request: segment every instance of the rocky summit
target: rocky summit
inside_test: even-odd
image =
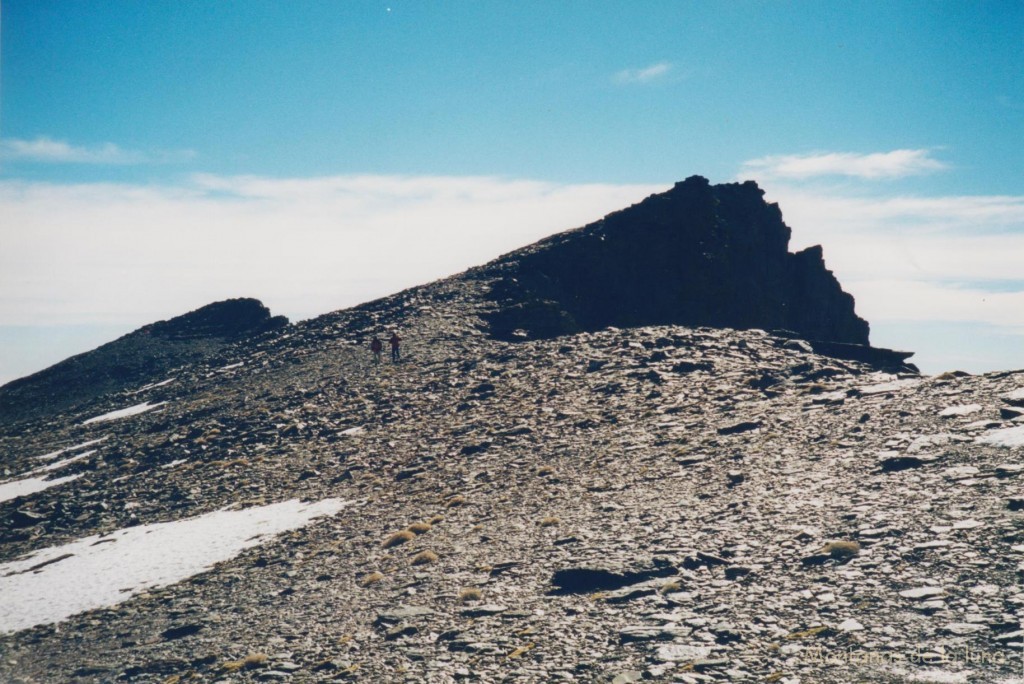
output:
[[[544,241],[472,271],[341,312],[225,341],[215,354],[0,425],[0,633],[0,682],[634,682],[840,684],[851,682],[1021,683],[1024,603],[1024,372],[923,376],[904,362],[908,354],[871,350],[852,303],[820,263],[820,250],[788,256],[780,216],[752,184],[715,186],[693,179],[594,225]],[[400,361],[375,363],[367,342],[396,330],[402,340]],[[750,307],[700,313],[702,297],[739,302],[744,288],[761,289]],[[678,274],[657,253],[677,243],[688,273]],[[688,289],[709,286],[734,268],[747,280],[721,283],[715,296]],[[674,291],[641,296],[652,281]]]
[[[104,393],[124,390],[152,377],[183,365],[215,358],[225,345],[242,338],[277,329],[288,324],[287,317],[271,315],[269,309],[256,299],[233,299],[214,303],[170,320],[153,323],[89,352],[77,355],[42,371],[0,387],[0,423],[49,414],[67,408]]]

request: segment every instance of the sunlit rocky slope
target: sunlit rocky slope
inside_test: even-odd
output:
[[[730,194],[757,192],[751,185],[715,186],[695,178],[640,205],[639,218],[669,200],[668,219],[630,224],[618,214],[463,274],[348,310],[226,343],[217,354],[48,413],[4,423],[0,439],[8,498],[0,503],[0,654],[0,682],[358,681],[373,682],[1021,682],[1024,607],[1023,373],[918,375],[901,354],[865,347],[867,328],[842,290],[759,294],[764,319],[702,320],[686,303],[609,301],[612,293],[647,287],[651,265],[617,245],[619,231],[640,230],[652,250],[667,250],[653,226],[662,225],[670,243],[707,225],[719,226],[703,247],[715,259],[747,263],[714,240],[740,230],[748,214],[769,216],[727,244],[761,240],[777,209],[725,210]],[[200,573],[154,585],[122,578],[120,567],[82,564],[166,529],[147,526],[181,520],[152,572],[164,570],[219,538],[229,553]],[[114,600],[54,622],[41,589],[61,593],[60,568],[108,568],[73,578],[80,599],[114,576]],[[371,335],[393,330],[404,338],[402,362],[374,365],[366,345]],[[696,222],[667,196],[716,196],[720,217]],[[600,304],[586,302],[600,268],[620,280]],[[266,517],[262,535],[245,533],[234,514]],[[584,250],[575,239],[614,243],[613,253]],[[821,258],[779,257],[777,288],[790,263]],[[805,282],[828,282],[823,264]],[[654,282],[674,278],[666,265]]]

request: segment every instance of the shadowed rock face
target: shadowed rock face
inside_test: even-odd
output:
[[[484,272],[500,276],[490,293],[501,307],[489,317],[492,335],[502,340],[520,337],[542,338],[613,326],[624,327],[658,324],[704,325],[713,327],[786,329],[809,339],[868,345],[869,325],[854,312],[854,298],[845,292],[824,264],[821,247],[815,246],[794,254],[788,251],[790,232],[777,205],[766,203],[756,183],[710,185],[706,179],[695,175],[671,189],[580,229],[558,235],[508,255],[487,266]]]
[[[158,376],[182,365],[214,359],[229,343],[288,325],[284,316],[271,316],[269,309],[256,299],[241,298],[217,302],[169,320],[153,323],[89,352],[74,356],[44,370],[0,387],[0,423],[62,410],[95,396],[124,389]]]
[[[258,300],[250,298],[237,298],[213,303],[196,310],[167,321],[161,321],[145,326],[134,334],[146,334],[165,339],[188,340],[218,338],[230,340],[261,333],[287,325],[288,321],[285,316],[271,316],[270,310]]]

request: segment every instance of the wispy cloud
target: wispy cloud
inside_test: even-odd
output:
[[[946,169],[949,165],[932,157],[929,149],[900,149],[892,151],[866,154],[830,152],[796,155],[772,155],[743,162],[741,176],[765,179],[773,178],[798,180],[826,176],[841,176],[865,179],[889,179],[929,173]]]
[[[667,77],[672,70],[672,65],[667,62],[659,62],[643,68],[626,69],[616,72],[613,76],[613,80],[617,83],[623,84],[638,83],[649,83]]]
[[[484,177],[397,176],[361,175],[306,178],[201,175],[175,185],[0,183],[0,215],[19,230],[4,234],[4,249],[0,251],[0,325],[88,324],[142,324],[178,314],[215,300],[236,296],[254,296],[294,320],[356,304],[459,271],[556,232],[587,223],[668,186],[552,183]]]
[[[0,141],[0,161],[26,161],[46,163],[61,163],[107,165],[129,165],[159,163],[173,163],[187,161],[195,157],[195,152],[191,150],[181,150],[171,151],[165,150],[145,151],[125,149],[113,143],[107,143],[91,146],[81,146],[43,136],[32,140],[16,139],[7,139]]]
[[[856,296],[858,312],[873,323],[891,321],[946,321],[986,323],[1018,332],[1024,331],[1024,285],[1021,281],[1020,255],[1024,253],[1024,196],[851,196],[837,189],[825,190],[802,187],[779,181],[762,182],[768,200],[779,203],[787,223],[793,230],[792,249],[822,243],[829,268],[834,271],[845,289]]]

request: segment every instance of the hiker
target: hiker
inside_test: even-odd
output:
[[[401,338],[398,336],[396,331],[393,331],[392,335],[389,340],[391,348],[391,359],[393,363],[398,363],[400,356],[400,344]]]
[[[381,340],[375,334],[371,342],[370,348],[373,354],[375,364],[379,364],[381,361],[381,354],[383,347]]]

